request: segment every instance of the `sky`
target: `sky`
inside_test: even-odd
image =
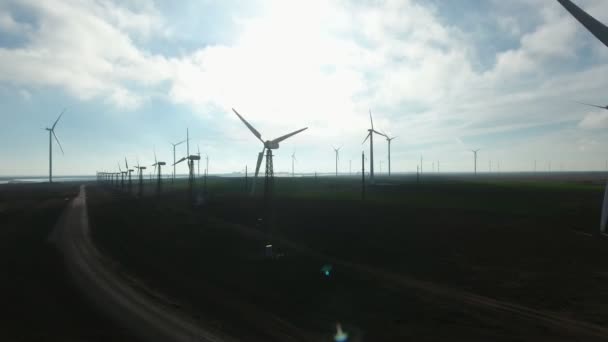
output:
[[[190,152],[209,156],[209,173],[236,172],[253,168],[262,146],[230,109],[235,108],[268,140],[307,126],[308,130],[286,140],[274,154],[274,172],[291,171],[291,154],[296,154],[295,172],[333,172],[335,165],[333,146],[341,146],[339,172],[360,169],[361,152],[369,153],[369,143],[362,144],[369,127],[369,110],[373,115],[375,128],[397,138],[391,143],[392,172],[415,172],[422,155],[424,171],[432,171],[438,162],[442,172],[473,171],[472,149],[479,149],[478,170],[509,171],[531,171],[535,160],[539,170],[603,170],[607,167],[608,111],[582,105],[574,101],[608,105],[608,49],[580,25],[556,0],[498,0],[276,1],[198,0],[170,1],[0,0],[0,176],[48,174],[49,127],[65,107],[65,113],[55,130],[65,153],[53,142],[53,174],[58,175],[86,175],[101,171],[115,171],[125,163],[154,164],[154,150],[159,160],[173,162],[172,143],[185,139],[187,127],[191,136]],[[578,5],[604,23],[608,23],[608,2],[604,0],[575,0]],[[387,142],[377,135],[374,146],[376,171],[387,168]],[[177,147],[177,158],[186,155],[186,144]],[[177,173],[186,173],[187,165],[179,164]]]

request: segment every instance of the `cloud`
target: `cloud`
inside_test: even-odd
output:
[[[608,128],[608,111],[604,110],[600,111],[596,111],[587,113],[584,117],[579,123],[578,126],[585,129],[599,129]]]
[[[154,86],[169,78],[168,62],[161,56],[153,56],[136,46],[128,33],[136,32],[146,35],[152,34],[159,24],[154,14],[140,13],[134,16],[132,21],[126,21],[127,11],[110,2],[46,1],[22,1],[17,5],[26,9],[35,19],[35,28],[30,35],[24,36],[25,43],[15,48],[0,48],[0,81],[11,83],[19,86],[60,87],[79,99],[84,100],[102,98],[120,108],[136,108],[142,97],[129,89],[129,85]]]
[[[463,13],[445,13],[427,2],[390,0],[377,2],[311,1],[302,2],[260,1],[256,11],[233,16],[237,34],[228,41],[195,47],[179,53],[165,54],[154,48],[159,41],[171,40],[175,33],[174,24],[181,19],[167,16],[150,0],[92,2],[71,0],[61,1],[10,0],[0,15],[0,31],[22,36],[23,42],[15,47],[0,47],[0,82],[26,89],[59,88],[81,101],[97,101],[122,110],[137,111],[153,98],[159,97],[171,104],[183,105],[204,118],[210,118],[222,133],[246,141],[251,138],[229,110],[234,106],[268,138],[305,126],[312,127],[306,134],[317,149],[332,143],[362,140],[368,123],[367,111],[372,108],[377,126],[399,136],[403,146],[447,146],[459,138],[465,146],[475,137],[567,122],[579,123],[578,128],[589,128],[604,124],[604,115],[593,115],[569,101],[601,97],[608,84],[606,78],[596,76],[608,72],[608,65],[598,52],[593,61],[586,50],[592,50],[597,42],[555,1],[526,0],[489,2],[487,11],[470,18],[486,17],[494,24],[470,33],[453,18]],[[596,0],[580,2],[595,13],[608,12],[608,3]],[[32,15],[29,21],[19,18],[17,9],[24,9]],[[481,69],[478,64],[481,59],[488,61]],[[482,142],[491,146],[491,139]]]

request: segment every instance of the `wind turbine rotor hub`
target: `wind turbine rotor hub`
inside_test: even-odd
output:
[[[264,144],[264,146],[268,149],[278,149],[279,147],[279,143],[277,142],[267,140]]]

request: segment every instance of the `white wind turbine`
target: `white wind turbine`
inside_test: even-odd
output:
[[[257,178],[262,161],[264,157],[264,153],[266,152],[266,174],[265,174],[267,182],[266,185],[265,194],[269,187],[268,180],[272,180],[273,176],[273,165],[272,158],[273,156],[271,150],[279,148],[279,143],[294,135],[295,135],[307,129],[308,127],[303,128],[287,134],[272,140],[263,140],[260,133],[251,125],[233,108],[232,110],[254,135],[259,140],[263,143],[263,149],[258,155],[256,166],[255,177],[253,182],[252,191],[252,196],[255,192],[255,189]]]
[[[373,121],[371,112],[370,108],[369,113],[371,126],[372,127],[368,129],[368,133],[363,142],[364,143],[366,142],[369,137],[370,141],[370,181],[373,185],[374,181],[374,161],[373,156],[374,158],[373,149],[373,134],[375,133],[379,135],[384,136],[383,134],[375,130],[373,126]]]
[[[337,148],[336,149],[333,145],[332,147],[335,152],[335,175],[338,176],[338,168],[339,156],[339,152],[342,147],[343,146],[341,146]]]
[[[57,124],[60,119],[66,110],[65,108],[60,114],[54,123],[49,129],[47,126],[46,130],[49,132],[49,183],[52,183],[52,138],[54,137],[62,152],[62,154],[64,153],[61,145],[54,131]]]
[[[391,173],[391,144],[392,140],[396,139],[399,136],[390,137],[388,134],[384,133],[383,134],[387,141],[388,145],[388,174],[390,177]]]
[[[172,182],[176,181],[175,180],[176,174],[176,166],[175,168],[176,162],[176,146],[177,146],[187,141],[187,139],[176,143],[169,143],[172,145],[173,149],[173,162],[174,160],[173,167],[173,171]]]

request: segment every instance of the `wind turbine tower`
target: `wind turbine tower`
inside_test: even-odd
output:
[[[474,159],[474,174],[476,174],[477,164],[477,154],[480,149],[475,149],[477,150],[471,150],[472,153],[473,151]]]
[[[174,166],[186,160],[189,170],[189,197],[190,203],[194,203],[194,185],[195,181],[194,172],[194,160],[200,160],[200,156],[196,155],[189,155],[189,132],[187,128],[187,139],[185,140],[187,144],[187,153],[186,157],[183,157],[174,164]]]
[[[126,171],[122,171],[120,164],[120,162],[117,162],[121,177],[121,190],[125,191],[124,190],[124,179],[127,172]]]
[[[338,176],[338,168],[339,156],[339,152],[342,147],[343,146],[336,148],[332,146],[332,147],[335,152],[335,176]]]
[[[154,166],[154,170],[155,172],[157,168],[158,169],[156,190],[157,196],[160,195],[161,191],[162,175],[161,167],[165,165],[166,165],[166,163],[162,161],[158,161],[154,150],[154,154],[155,162],[152,166]]]
[[[146,168],[145,166],[140,166],[138,160],[138,164],[139,165],[135,166],[138,170],[139,177],[139,181],[138,196],[141,198],[143,195],[143,173]]]
[[[174,182],[176,177],[176,167],[175,169],[176,161],[176,146],[177,146],[185,142],[186,142],[186,140],[182,140],[182,141],[175,143],[171,143],[171,144],[173,147],[173,162],[174,160],[173,167],[173,175],[172,182]]]
[[[49,183],[52,183],[52,138],[54,137],[62,152],[62,154],[64,153],[61,145],[55,133],[55,128],[58,122],[66,110],[64,109],[60,114],[54,123],[50,128],[47,127],[46,129],[49,133]]]
[[[128,192],[131,193],[132,189],[132,179],[131,175],[134,170],[133,169],[129,169],[128,164],[126,157],[125,158],[125,166],[127,170],[128,174]]]
[[[370,160],[369,158],[370,164],[370,183],[374,184],[374,170],[373,139],[373,134],[375,133],[379,135],[384,136],[383,134],[375,130],[373,126],[373,121],[371,112],[370,108],[369,112],[371,128],[368,129],[368,133],[363,142],[364,143],[366,142],[369,137],[370,141]]]
[[[386,134],[383,134],[385,137],[387,141],[388,145],[388,174],[390,177],[391,173],[391,144],[392,140],[396,139],[397,137],[398,136],[392,137]]]

